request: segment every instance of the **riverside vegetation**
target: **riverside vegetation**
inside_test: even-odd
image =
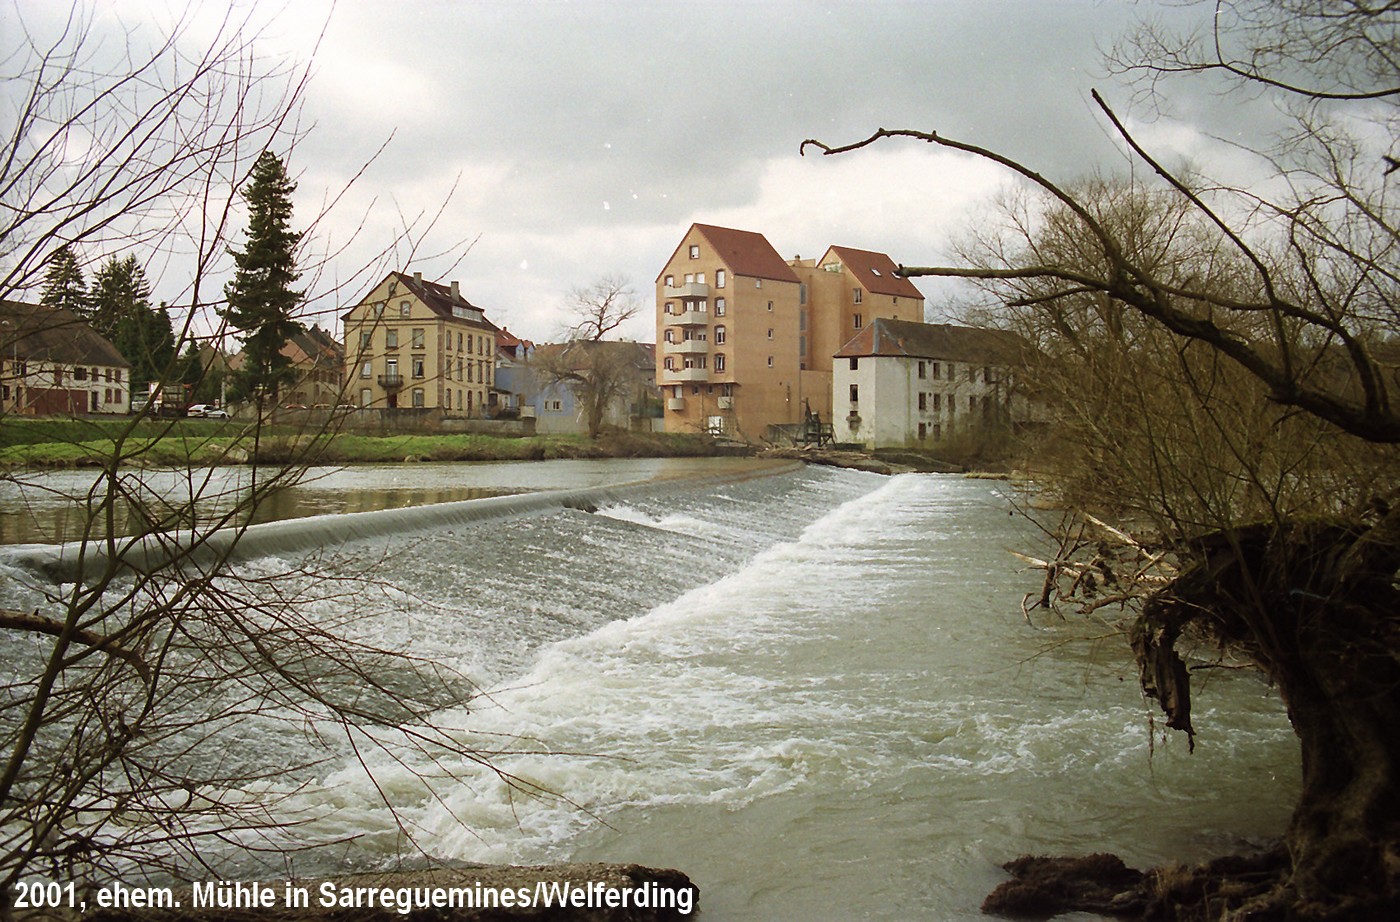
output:
[[[696,434],[610,432],[593,441],[582,435],[545,435],[514,437],[474,434],[417,434],[371,435],[288,424],[258,430],[234,420],[183,419],[179,420],[63,419],[31,419],[8,417],[0,428],[0,467],[64,467],[101,466],[119,451],[135,466],[246,463],[276,463],[290,457],[313,457],[324,463],[377,463],[411,461],[505,461],[621,457],[686,457],[718,454],[718,449],[708,437]]]

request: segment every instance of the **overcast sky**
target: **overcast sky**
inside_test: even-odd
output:
[[[342,242],[368,213],[357,243],[337,257],[346,275],[395,231],[402,215],[434,210],[457,187],[422,251],[430,254],[475,240],[463,259],[431,254],[401,269],[443,281],[460,280],[463,293],[498,323],[537,341],[556,337],[568,291],[610,272],[626,275],[649,306],[656,276],[692,221],[761,231],[783,256],[818,256],[830,243],[883,251],[902,263],[948,259],[948,244],[986,209],[1008,176],[987,163],[911,142],[892,142],[837,158],[799,157],[799,143],[809,136],[840,144],[864,137],[880,126],[930,129],[1008,153],[1059,179],[1126,164],[1088,100],[1095,86],[1126,112],[1130,93],[1103,68],[1101,51],[1138,18],[1182,14],[1161,4],[1080,0],[924,0],[920,2],[515,2],[343,0],[335,4],[258,2],[254,13],[272,19],[263,47],[269,55],[315,55],[304,115],[315,129],[287,158],[298,183],[297,214],[309,216],[392,135],[393,139],[318,233]],[[1209,156],[1245,122],[1202,87],[1180,86],[1171,116],[1134,124],[1170,158]],[[97,23],[147,17],[151,2],[110,0]],[[324,324],[356,298],[346,291],[336,303],[314,302]],[[649,309],[625,334],[646,341],[655,337]],[[934,282],[920,282],[935,314],[947,296]],[[18,0],[30,15],[49,0]],[[311,39],[328,16],[324,36],[312,52]]]

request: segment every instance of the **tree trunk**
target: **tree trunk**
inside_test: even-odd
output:
[[[1173,669],[1175,639],[1188,629],[1231,645],[1251,655],[1279,688],[1301,746],[1303,788],[1286,836],[1293,872],[1286,886],[1255,908],[1304,920],[1400,918],[1400,655],[1400,592],[1396,585],[1400,545],[1395,539],[1398,517],[1388,512],[1377,525],[1269,524],[1208,536],[1191,549],[1194,563],[1147,603],[1133,634],[1146,694],[1158,699],[1172,726],[1190,731],[1189,676],[1184,668]]]

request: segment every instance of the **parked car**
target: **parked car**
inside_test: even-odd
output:
[[[197,404],[189,406],[186,415],[190,417],[221,419],[226,419],[230,418],[226,410],[212,405],[202,404]]]

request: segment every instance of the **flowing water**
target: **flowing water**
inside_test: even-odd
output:
[[[1246,847],[1281,832],[1297,788],[1297,750],[1276,697],[1249,673],[1213,672],[1196,697],[1197,748],[1188,756],[1183,737],[1154,735],[1123,640],[1097,622],[1022,619],[1021,596],[1039,587],[1006,550],[1035,547],[1037,533],[1011,511],[1005,484],[929,474],[892,477],[810,467],[798,472],[725,484],[679,482],[590,513],[573,509],[499,519],[347,546],[339,553],[375,561],[375,575],[393,585],[376,632],[471,674],[490,694],[438,718],[466,741],[519,740],[495,766],[565,798],[529,797],[472,764],[449,766],[455,778],[423,779],[424,766],[379,756],[373,786],[351,759],[296,797],[296,808],[314,812],[327,838],[355,833],[354,842],[303,860],[327,867],[387,863],[405,851],[404,827],[434,857],[490,862],[623,861],[681,868],[699,884],[704,919],[977,919],[980,901],[1004,876],[998,864],[1022,853],[1117,852],[1132,864],[1197,859]],[[283,561],[264,559],[245,563],[252,572],[274,572]]]

